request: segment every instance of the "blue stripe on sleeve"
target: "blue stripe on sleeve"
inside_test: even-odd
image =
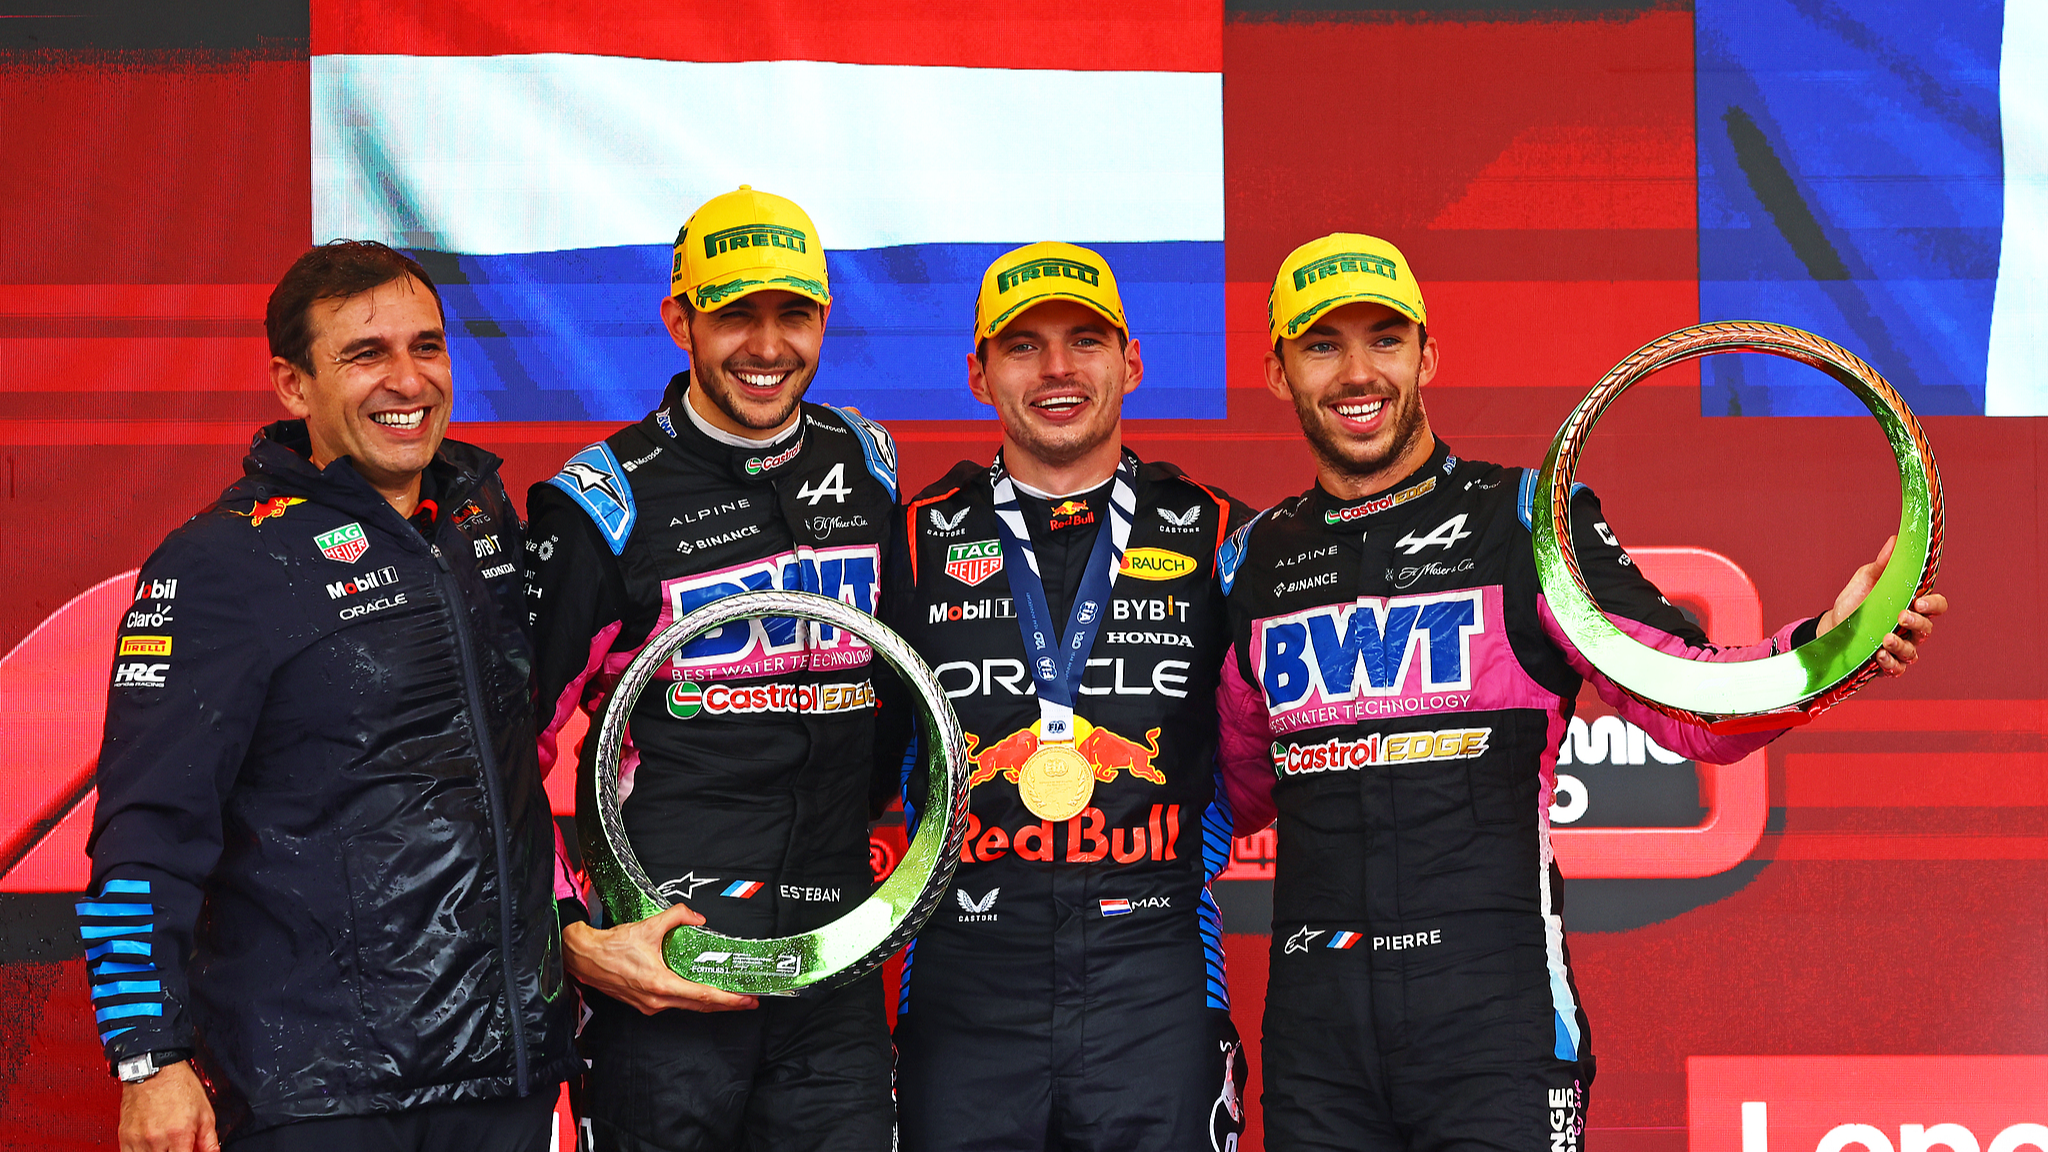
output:
[[[80,917],[91,916],[116,917],[152,916],[154,911],[152,904],[138,903],[120,903],[80,902],[75,905],[76,912]]]
[[[116,894],[134,894],[147,895],[152,891],[151,882],[146,880],[129,880],[113,879],[106,882],[102,887],[101,896],[104,897]]]
[[[85,954],[88,960],[95,960],[106,954],[125,954],[147,956],[151,955],[151,946],[149,940],[116,939],[103,943],[88,949]]]
[[[141,1002],[111,1006],[98,1010],[95,1015],[96,1021],[103,1023],[109,1020],[142,1016],[159,1017],[163,1016],[163,1005],[155,1002]]]
[[[90,971],[91,977],[96,978],[108,975],[154,972],[159,969],[152,963],[144,963],[140,964],[105,961],[93,967]]]
[[[116,1037],[123,1034],[134,1030],[133,1026],[124,1026],[100,1034],[100,1038],[104,1044]]]
[[[96,1000],[106,997],[127,994],[144,993],[161,994],[162,989],[160,980],[118,980],[94,985],[92,989],[92,998]]]
[[[148,933],[153,929],[149,923],[129,925],[81,925],[80,930],[81,937],[86,940],[97,940],[109,937]]]

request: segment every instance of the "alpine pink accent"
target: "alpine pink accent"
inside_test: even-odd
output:
[[[1718,735],[1706,729],[1668,717],[1636,701],[1591,664],[1563,632],[1551,610],[1546,597],[1538,596],[1539,614],[1547,635],[1576,671],[1595,687],[1600,697],[1624,717],[1646,731],[1658,744],[1691,760],[1729,765],[1770,743],[1789,728],[1734,735]],[[1791,650],[1791,634],[1804,620],[1791,622],[1768,640],[1735,647],[1697,646],[1653,626],[1611,613],[1603,613],[1624,634],[1662,652],[1702,662],[1741,662],[1760,659]]]
[[[1237,648],[1233,645],[1225,655],[1216,698],[1220,720],[1218,758],[1233,819],[1233,835],[1245,837],[1273,823],[1277,813],[1271,794],[1275,779],[1272,767],[1270,721],[1262,693],[1241,676]]]
[[[550,774],[558,758],[557,738],[581,704],[584,686],[603,663],[612,643],[622,628],[622,621],[615,621],[598,630],[591,642],[589,657],[582,672],[566,684],[555,705],[553,715],[538,737],[538,755],[540,769],[544,779]]]

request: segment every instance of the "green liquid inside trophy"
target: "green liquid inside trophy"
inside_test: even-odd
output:
[[[618,797],[621,754],[632,709],[653,677],[674,652],[694,638],[735,620],[779,616],[832,625],[862,640],[900,676],[917,701],[918,731],[929,786],[922,810],[927,814],[894,871],[866,900],[836,920],[812,931],[765,939],[738,938],[700,927],[682,926],[669,933],[662,948],[667,965],[683,978],[730,992],[755,995],[790,995],[844,985],[877,967],[916,935],[944,895],[956,867],[966,826],[968,763],[961,726],[935,677],[905,641],[874,618],[835,599],[804,592],[759,591],[724,597],[683,616],[656,635],[626,667],[606,706],[598,732],[593,777],[595,795],[580,798],[579,825],[592,880],[614,924],[642,920],[672,906],[644,870],[626,838]]]
[[[1631,695],[1661,712],[1722,732],[1762,730],[1805,724],[1878,674],[1877,652],[1904,610],[1933,587],[1943,531],[1940,481],[1925,433],[1895,390],[1867,363],[1834,343],[1795,328],[1746,320],[1698,325],[1672,333],[1637,350],[1609,372],[1564,422],[1537,478],[1532,521],[1535,557],[1544,594],[1562,630],[1592,664]],[[1653,649],[1626,635],[1603,614],[1587,590],[1571,541],[1570,493],[1576,466],[1596,420],[1623,391],[1657,371],[1699,357],[1725,352],[1759,352],[1792,359],[1825,372],[1856,394],[1881,424],[1895,454],[1901,482],[1902,507],[1896,546],[1877,584],[1853,614],[1831,631],[1786,653],[1755,661],[1718,664],[1688,660]]]

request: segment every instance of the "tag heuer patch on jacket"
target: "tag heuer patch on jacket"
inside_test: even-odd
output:
[[[315,542],[324,556],[332,560],[345,563],[353,563],[365,553],[369,546],[364,529],[359,522],[352,522],[331,531],[316,535]]]
[[[968,585],[977,585],[1002,569],[1003,559],[999,539],[982,540],[948,545],[945,572],[950,576]]]

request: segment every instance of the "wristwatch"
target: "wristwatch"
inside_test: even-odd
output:
[[[114,1066],[114,1073],[121,1082],[133,1084],[147,1081],[169,1065],[189,1059],[191,1055],[190,1049],[166,1049],[144,1053],[121,1060]]]

